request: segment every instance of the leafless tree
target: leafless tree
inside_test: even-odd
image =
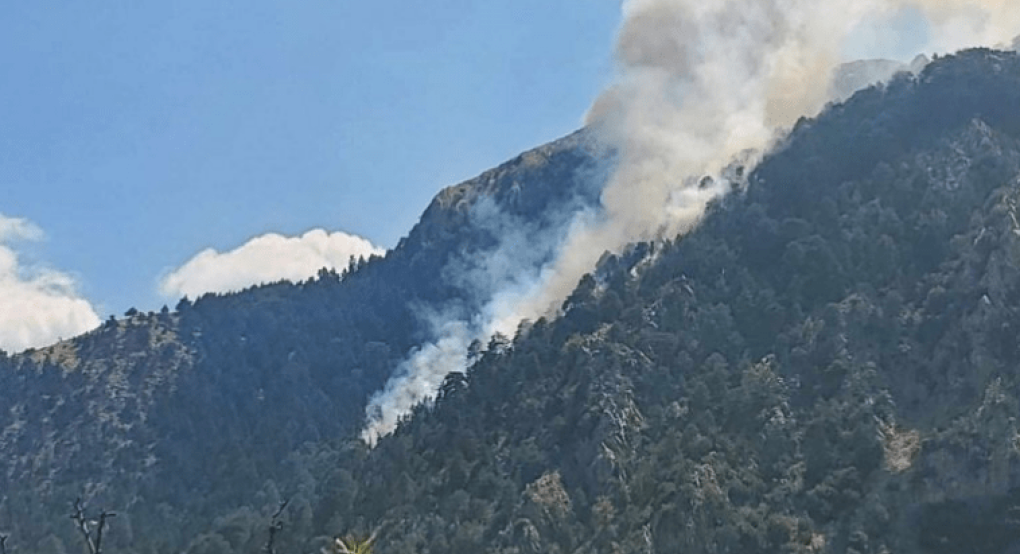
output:
[[[268,529],[268,538],[265,547],[265,552],[268,554],[276,554],[274,545],[277,533],[283,529],[283,522],[280,520],[283,512],[289,503],[289,500],[285,500],[280,503],[277,511],[273,514],[270,525]]]
[[[73,502],[73,512],[69,517],[75,521],[76,526],[83,537],[88,547],[90,554],[101,554],[103,533],[107,525],[107,520],[116,516],[114,512],[101,511],[98,519],[88,519],[85,514],[85,508],[80,497]]]

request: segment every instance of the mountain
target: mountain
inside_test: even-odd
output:
[[[915,78],[907,74],[856,95],[813,120],[802,120],[786,142],[751,173],[746,191],[733,193],[713,206],[698,229],[672,242],[634,246],[626,255],[607,257],[564,304],[560,318],[532,322],[513,341],[494,341],[467,374],[448,377],[435,406],[422,409],[370,452],[352,443],[338,453],[321,485],[327,490],[308,524],[294,521],[292,551],[314,551],[331,532],[379,533],[378,552],[459,553],[835,552],[1006,553],[1020,549],[1020,370],[1020,219],[1020,57],[976,49],[936,60]],[[217,540],[222,551],[243,550],[215,528],[192,544],[195,553]]]
[[[77,540],[64,515],[77,495],[99,505],[117,507],[120,527],[164,530],[151,548],[180,550],[209,521],[238,505],[250,503],[261,485],[291,471],[284,459],[305,444],[355,436],[364,422],[366,402],[411,349],[432,338],[430,325],[419,313],[478,310],[480,301],[469,289],[444,277],[445,268],[455,262],[463,266],[495,246],[498,237],[477,214],[497,213],[530,226],[535,234],[556,234],[562,212],[597,201],[605,156],[587,132],[580,132],[524,154],[475,178],[440,192],[415,227],[386,257],[357,261],[342,275],[327,271],[302,284],[277,283],[227,295],[208,295],[153,314],[130,310],[122,320],[111,319],[91,333],[48,347],[11,356],[0,351],[0,444],[6,460],[0,476],[0,528],[17,529],[19,543],[33,552],[55,552]],[[140,537],[131,533],[109,533],[110,547],[123,549]]]
[[[434,405],[423,406],[372,450],[354,437],[367,400],[411,347],[433,337],[419,315],[431,306],[471,312],[480,300],[448,277],[445,267],[469,265],[499,243],[481,217],[495,208],[525,225],[560,233],[564,210],[595,203],[610,154],[582,131],[438,195],[415,229],[387,257],[356,264],[343,279],[328,273],[301,285],[280,284],[181,303],[174,312],[136,314],[66,343],[0,360],[0,444],[9,461],[0,479],[0,521],[25,552],[64,552],[77,546],[62,503],[78,495],[119,512],[108,533],[109,552],[249,553],[264,546],[277,504],[287,498],[277,552],[319,552],[337,533],[377,534],[376,552],[499,553],[797,552],[1008,553],[1020,549],[1020,371],[1020,219],[1020,58],[1014,53],[973,50],[935,59],[917,75],[902,73],[796,125],[789,137],[748,176],[747,185],[716,202],[693,232],[662,243],[640,244],[602,260],[564,303],[560,316],[527,323],[513,339],[494,338],[468,372],[448,376]]]

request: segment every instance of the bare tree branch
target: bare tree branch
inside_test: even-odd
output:
[[[272,516],[271,522],[268,531],[268,538],[265,547],[265,551],[268,554],[275,554],[275,547],[274,545],[277,533],[282,530],[283,524],[280,519],[284,511],[289,503],[289,499],[280,502],[278,509]]]
[[[92,539],[89,527],[89,523],[84,514],[84,507],[82,504],[81,498],[77,498],[73,504],[73,512],[70,517],[74,520],[79,531],[82,535],[88,547],[90,554],[96,554],[95,544]]]
[[[95,554],[100,554],[103,535],[103,532],[107,524],[106,519],[116,517],[116,513],[110,512],[104,510],[100,513],[100,517],[98,521],[98,526],[95,543],[96,547]]]
[[[89,550],[90,554],[101,554],[102,541],[104,529],[107,525],[107,519],[116,517],[116,514],[112,512],[102,511],[98,520],[89,520],[85,514],[85,508],[80,497],[73,502],[73,512],[69,517],[76,522],[76,526],[83,537]],[[94,537],[92,526],[96,526]]]

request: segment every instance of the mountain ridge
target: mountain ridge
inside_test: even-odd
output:
[[[604,258],[601,279],[585,278],[556,321],[538,320],[510,344],[496,344],[466,375],[449,378],[434,409],[423,408],[349,472],[359,490],[345,506],[326,504],[347,527],[382,527],[380,552],[509,552],[781,551],[786,552],[1006,552],[1020,544],[1020,529],[1012,515],[1019,509],[1020,449],[1017,445],[1016,293],[1020,256],[1015,208],[1020,189],[1020,147],[1016,113],[988,103],[989,96],[1019,108],[1017,56],[977,50],[938,60],[922,76],[869,90],[799,127],[783,149],[767,157],[752,175],[748,190],[718,201],[697,229],[676,241],[647,247],[654,261],[637,265],[626,256]],[[912,103],[934,97],[943,101],[935,122],[916,130],[914,117],[933,105]],[[863,139],[884,136],[881,151]],[[934,127],[941,131],[924,139],[918,133]],[[1009,63],[997,74],[983,69]]]
[[[155,525],[158,517],[179,528],[171,543],[182,547],[204,522],[201,513],[211,518],[252,494],[242,485],[263,482],[280,472],[280,453],[298,449],[302,444],[355,433],[361,427],[369,395],[380,389],[407,351],[429,339],[432,330],[417,314],[428,309],[476,309],[476,300],[457,284],[443,281],[443,271],[453,258],[483,252],[494,240],[471,216],[474,206],[484,201],[533,222],[536,234],[557,221],[549,213],[597,198],[597,182],[572,175],[596,164],[591,136],[583,131],[525,153],[493,170],[440,192],[410,234],[386,257],[357,261],[341,275],[325,269],[307,282],[267,284],[236,293],[180,300],[175,310],[145,313],[130,309],[123,319],[110,319],[93,332],[48,347],[0,357],[0,446],[12,456],[0,478],[0,512],[6,505],[12,527],[35,529],[30,542],[42,541],[60,523],[37,525],[53,518],[38,516],[39,509],[55,510],[76,496],[118,506],[118,510],[148,512],[146,525]],[[40,505],[20,512],[13,505]],[[75,539],[63,533],[64,543]]]
[[[110,536],[112,548],[140,551],[239,552],[261,547],[268,516],[283,497],[291,500],[281,549],[315,552],[329,544],[331,533],[380,531],[378,552],[560,552],[739,551],[830,552],[1006,552],[1020,543],[1020,531],[1009,515],[1020,506],[1020,451],[1015,444],[1020,375],[1016,375],[1020,256],[1016,207],[1020,192],[1020,62],[1015,54],[975,49],[934,60],[916,79],[905,74],[799,123],[785,142],[751,173],[748,188],[715,202],[696,230],[675,240],[633,246],[628,253],[606,256],[564,303],[561,317],[527,322],[514,339],[495,337],[467,373],[448,376],[434,405],[421,407],[371,451],[334,420],[359,421],[371,382],[380,384],[412,343],[429,335],[394,298],[451,301],[470,311],[471,296],[441,280],[448,260],[487,251],[497,238],[472,226],[470,203],[496,194],[500,208],[542,222],[559,207],[597,195],[598,186],[580,177],[602,174],[604,152],[582,132],[482,175],[477,187],[447,188],[428,208],[429,222],[411,233],[397,256],[356,265],[343,280],[328,272],[300,285],[274,285],[181,303],[174,313],[138,314],[56,347],[0,360],[0,444],[21,453],[6,469],[0,510],[37,552],[60,552],[72,533],[42,523],[75,491],[126,513]],[[437,283],[381,282],[385,265],[399,262]],[[128,354],[84,361],[111,334]],[[131,415],[148,392],[178,399]],[[338,309],[340,296],[367,299],[358,317]],[[70,417],[72,437],[53,442],[49,432]],[[41,477],[58,460],[66,475]],[[226,469],[203,477],[200,471],[218,462]]]

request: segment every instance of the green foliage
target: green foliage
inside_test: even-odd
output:
[[[1015,55],[973,52],[943,59],[917,81],[901,81],[863,93],[797,130],[786,149],[766,159],[751,177],[750,189],[715,206],[699,230],[656,249],[654,264],[638,264],[652,249],[648,244],[604,260],[565,303],[562,318],[530,328],[499,353],[485,352],[465,377],[449,382],[435,407],[421,411],[348,471],[359,484],[356,497],[331,519],[384,525],[379,552],[445,552],[522,552],[1000,552],[1014,541],[1011,506],[974,512],[953,527],[944,521],[962,514],[955,503],[944,509],[923,499],[953,495],[990,502],[1020,474],[1020,456],[1005,446],[1016,436],[1008,400],[1020,390],[1015,343],[1020,274],[1015,205],[1020,162],[1014,115],[991,120],[987,99],[998,97],[1020,74]],[[918,135],[915,104],[936,98],[952,98]],[[964,532],[981,519],[984,537],[970,540]],[[997,77],[986,68],[993,62],[1012,68]],[[972,94],[937,92],[953,86],[973,90]],[[995,473],[995,486],[979,476]]]
[[[137,315],[74,341],[76,366],[59,349],[0,359],[0,430],[4,452],[30,452],[11,463],[0,515],[16,514],[19,542],[52,553],[68,536],[45,526],[48,498],[84,486],[126,515],[111,528],[110,551],[254,552],[265,543],[265,525],[283,496],[291,498],[279,552],[557,553],[738,552],[1002,552],[1016,547],[1020,452],[1016,447],[1020,313],[1020,62],[1015,54],[973,51],[935,61],[921,76],[870,89],[798,126],[783,149],[768,157],[750,176],[748,189],[716,203],[697,230],[674,241],[637,245],[603,260],[564,303],[562,316],[475,347],[476,364],[446,380],[434,405],[424,406],[372,450],[352,438],[368,395],[422,333],[410,315],[411,302],[442,303],[459,295],[440,273],[456,252],[487,248],[494,236],[462,231],[469,217],[456,207],[488,190],[523,216],[567,198],[557,186],[517,195],[504,186],[520,174],[532,179],[566,180],[587,157],[575,148],[542,150],[439,196],[403,246],[383,260],[356,263],[343,281],[329,271],[300,286],[276,285],[179,304],[177,313]],[[63,428],[75,429],[76,456],[62,458],[45,438]],[[19,479],[34,484],[28,491],[11,487]]]
[[[336,554],[372,554],[375,537],[360,537],[352,535],[348,535],[344,537],[336,537],[333,544],[333,549]]]
[[[132,308],[124,320],[110,319],[100,329],[57,346],[15,356],[0,352],[0,443],[9,462],[0,474],[0,517],[31,544],[51,535],[70,545],[75,539],[60,523],[65,501],[79,495],[129,514],[132,527],[143,530],[132,545],[123,533],[111,533],[111,549],[141,548],[140,540],[162,552],[192,547],[246,549],[251,546],[236,526],[261,508],[263,502],[252,498],[266,482],[306,500],[302,518],[314,520],[309,503],[326,493],[303,466],[309,448],[335,457],[335,440],[357,434],[369,396],[381,388],[407,351],[428,339],[432,329],[416,315],[441,310],[477,310],[479,299],[466,297],[463,286],[444,278],[446,266],[492,247],[496,238],[485,222],[472,219],[471,206],[491,200],[509,215],[530,223],[537,233],[547,230],[565,206],[597,199],[597,155],[584,131],[535,150],[439,195],[407,238],[384,258],[358,259],[340,273],[324,269],[314,278],[299,284],[278,283],[251,288],[239,293],[180,300],[174,312],[142,313]],[[236,515],[223,541],[205,534],[231,512]]]

